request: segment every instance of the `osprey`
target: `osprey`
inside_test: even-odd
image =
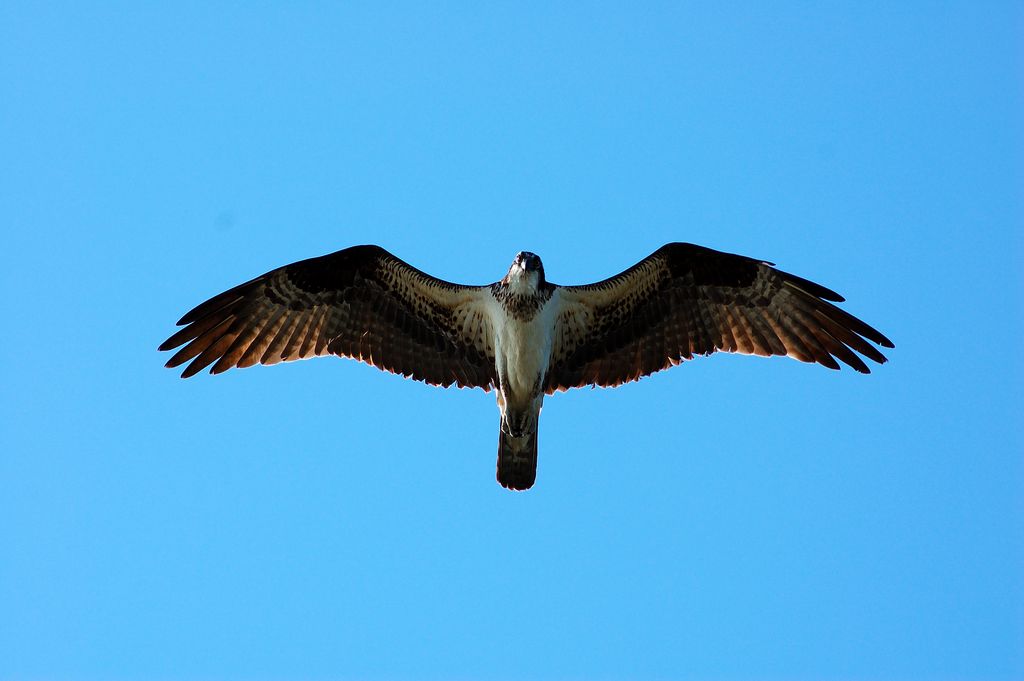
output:
[[[693,358],[721,351],[764,356],[781,355],[839,370],[838,360],[865,374],[870,370],[856,352],[880,364],[887,360],[869,341],[891,349],[894,345],[877,330],[830,303],[845,300],[832,290],[774,268],[772,263],[685,243],[669,243],[617,276],[584,286],[558,286],[547,281],[538,255],[519,252],[504,279],[486,286],[465,286],[442,281],[411,266],[377,245],[358,246],[281,267],[226,291],[197,306],[179,320],[180,329],[159,347],[162,352],[184,345],[165,365],[171,368],[190,362],[181,375],[186,379],[212,364],[210,372],[331,355],[354,358],[384,370],[435,385],[495,389],[500,413],[497,481],[512,491],[529,489],[536,479],[538,419],[545,395],[581,386],[618,386]]]

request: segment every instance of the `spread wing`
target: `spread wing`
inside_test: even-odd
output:
[[[838,360],[865,374],[870,370],[856,352],[880,364],[887,360],[868,340],[890,349],[894,345],[878,331],[827,301],[841,302],[845,299],[827,288],[778,270],[766,262],[683,243],[667,244],[623,273],[592,285],[559,287],[560,306],[546,387],[547,393],[586,385],[613,386],[632,381],[700,355],[721,351],[767,356],[784,355],[839,370]]]
[[[494,356],[482,303],[487,287],[460,286],[431,277],[376,246],[358,246],[281,267],[220,294],[192,309],[177,324],[185,326],[159,346],[161,351],[183,346],[165,365],[172,368],[190,362],[181,375],[186,379],[212,364],[211,373],[219,373],[231,368],[333,355],[355,358],[381,369],[436,385],[490,388],[496,382]]]

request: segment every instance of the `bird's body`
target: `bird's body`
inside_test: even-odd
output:
[[[171,367],[190,362],[182,375],[187,378],[213,363],[211,372],[331,354],[359,359],[382,369],[436,385],[496,389],[500,416],[497,481],[510,489],[529,489],[536,476],[538,419],[545,395],[576,386],[615,386],[693,358],[720,350],[745,354],[784,355],[838,369],[836,358],[864,374],[869,369],[853,350],[881,364],[886,359],[867,340],[892,348],[883,334],[828,302],[843,299],[828,289],[773,268],[769,263],[688,244],[669,244],[620,274],[588,286],[560,286],[547,282],[540,259],[530,252],[519,253],[505,278],[488,286],[462,286],[432,278],[376,246],[358,246],[279,268],[217,296],[193,309],[178,322],[184,327],[160,346],[161,351],[184,345],[166,364]]]
[[[519,253],[506,278],[492,286],[484,296],[493,338],[499,410],[501,415],[499,435],[498,481],[514,489],[528,489],[535,479],[537,456],[537,425],[544,398],[543,381],[548,372],[559,305],[559,296],[554,287],[545,287],[540,259],[534,253]]]

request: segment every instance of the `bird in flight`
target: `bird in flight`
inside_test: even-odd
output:
[[[181,328],[158,347],[162,352],[182,346],[165,365],[170,368],[188,363],[181,376],[187,379],[212,364],[211,372],[331,355],[353,358],[390,372],[438,386],[476,387],[496,391],[500,420],[496,478],[505,489],[528,490],[536,480],[538,419],[545,395],[582,386],[613,387],[716,351],[765,356],[785,356],[839,370],[839,361],[864,374],[870,370],[858,354],[880,364],[887,360],[875,346],[895,347],[882,333],[831,303],[845,300],[832,290],[775,268],[772,263],[685,243],[669,243],[621,273],[592,285],[562,286],[548,282],[539,256],[520,251],[504,278],[490,285],[470,286],[444,282],[413,267],[377,245],[357,246],[280,267],[224,292],[195,307],[177,322]]]

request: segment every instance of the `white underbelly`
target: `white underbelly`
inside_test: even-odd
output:
[[[498,360],[505,368],[504,378],[506,393],[524,397],[535,393],[539,381],[547,369],[550,346],[545,333],[533,323],[526,325],[508,324],[500,342],[502,357]]]
[[[496,311],[494,328],[495,336],[495,359],[505,398],[518,401],[517,398],[531,399],[537,395],[538,386],[548,369],[552,344],[552,324],[550,305],[546,305],[530,322],[520,322],[506,317],[503,310]]]

